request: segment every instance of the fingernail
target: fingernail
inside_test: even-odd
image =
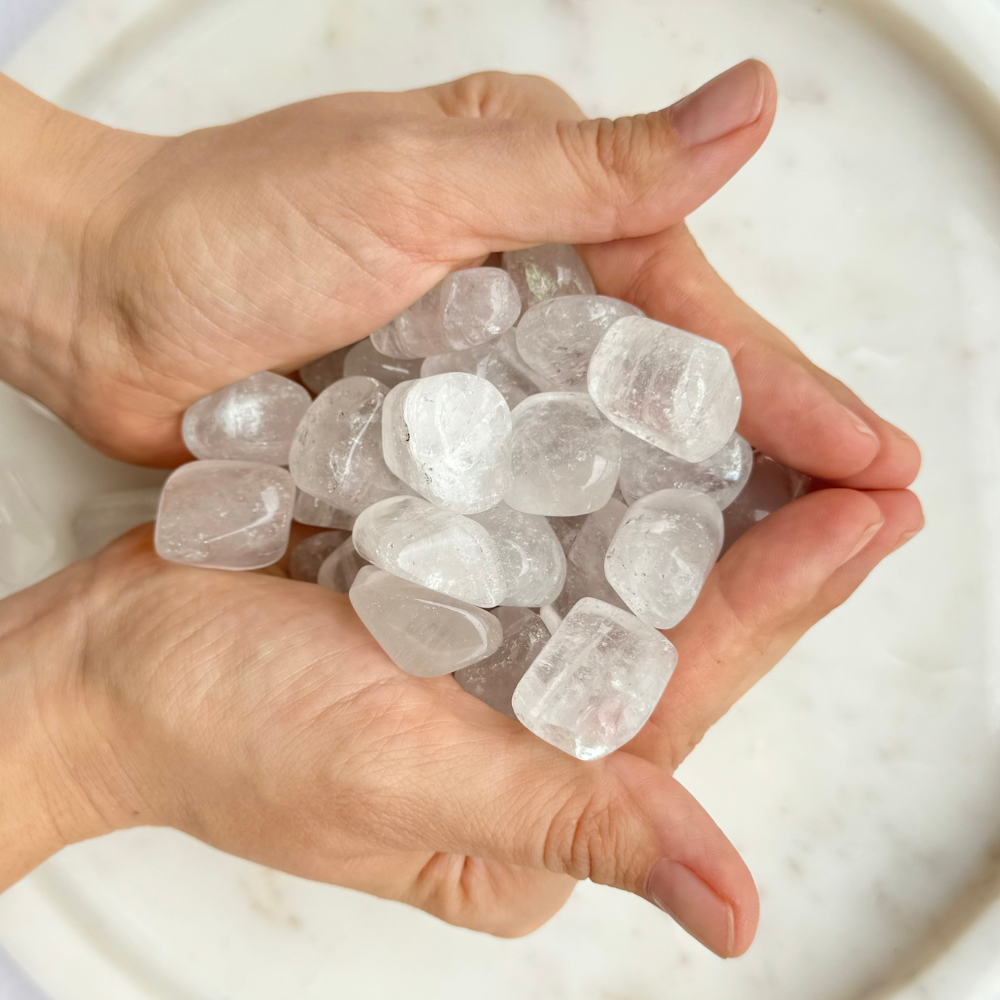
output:
[[[844,565],[856,556],[869,544],[882,528],[885,522],[883,518],[874,524],[868,527],[859,539],[855,546],[841,564]]]
[[[670,110],[671,122],[676,132],[688,146],[696,146],[714,141],[757,120],[763,107],[765,84],[764,71],[759,63],[749,60],[734,67],[705,84],[698,90],[677,102]]]
[[[669,915],[693,937],[719,956],[724,958],[732,955],[735,947],[735,918],[732,906],[684,864],[667,859],[661,859],[654,865],[647,882],[647,896],[657,906]]]
[[[910,531],[901,536],[894,547],[893,551],[896,551],[904,546],[919,534],[923,529],[923,524],[921,527]]]
[[[845,405],[843,409],[853,425],[858,432],[875,440],[881,446],[880,439],[873,429],[860,417]]]

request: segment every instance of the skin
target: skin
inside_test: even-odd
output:
[[[775,81],[759,62],[733,70],[750,115],[707,142],[703,114],[697,142],[677,109],[613,121],[588,121],[569,97],[548,80],[489,73],[410,93],[337,95],[286,108],[244,122],[169,139],[116,132],[57,110],[0,77],[0,188],[0,274],[0,375],[52,408],[83,437],[116,458],[167,467],[185,461],[179,422],[186,407],[211,391],[265,368],[286,371],[372,332],[456,268],[481,262],[489,252],[552,242],[578,243],[601,293],[629,299],[652,316],[723,343],[732,355],[745,396],[740,430],[756,447],[828,484],[767,518],[738,541],[716,567],[691,615],[671,632],[681,663],[648,727],[627,748],[586,765],[562,754],[461,691],[451,679],[420,680],[399,672],[360,624],[345,597],[270,573],[233,574],[168,564],[154,556],[148,527],[0,604],[0,775],[10,792],[0,804],[0,885],[7,886],[66,844],[137,824],[171,825],[227,851],[286,871],[407,902],[454,923],[501,935],[527,934],[557,912],[578,880],[590,878],[657,901],[718,955],[740,955],[754,939],[758,903],[753,880],[732,844],[671,774],[711,725],[815,623],[849,596],[876,565],[922,527],[919,503],[907,489],[920,467],[918,448],[735,296],[703,257],[682,219],[728,180],[764,142],[776,109]]]

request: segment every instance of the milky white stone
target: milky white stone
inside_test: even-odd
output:
[[[299,523],[316,527],[333,528],[350,531],[353,526],[355,516],[342,510],[325,500],[311,496],[298,489],[292,518]]]
[[[608,419],[630,433],[689,462],[699,462],[717,453],[729,440],[735,430],[741,408],[741,393],[728,352],[719,344],[644,317],[626,317],[613,324],[599,342],[591,358],[588,373],[588,390],[594,401]]]
[[[463,689],[499,712],[513,718],[512,697],[517,684],[551,636],[541,617],[525,608],[501,607],[494,613],[502,626],[503,637],[500,647],[488,658],[456,672],[455,679]]]
[[[723,545],[723,553],[752,526],[776,510],[807,492],[810,481],[808,477],[760,453],[753,455],[752,468],[747,484],[739,496],[724,510],[725,538]]]
[[[55,555],[57,543],[56,537],[28,492],[22,480],[13,470],[0,466],[0,598],[36,583],[50,567]]]
[[[323,563],[318,572],[316,582],[322,586],[340,593],[348,593],[361,569],[370,564],[356,552],[352,538],[347,538]]]
[[[511,484],[504,499],[508,505],[524,512],[554,516],[572,516],[597,511],[607,504],[617,486],[621,450],[620,431],[604,419],[588,397],[577,393],[543,393],[527,398],[512,411],[513,433],[511,448]]]
[[[621,609],[585,597],[570,612],[526,672],[514,692],[512,703],[516,717],[529,729],[548,743],[584,761],[600,758],[624,745],[642,729],[658,703],[677,664],[677,650],[661,633]]]
[[[724,510],[741,492],[749,478],[753,462],[752,447],[739,435],[735,433],[721,450],[703,461],[695,463],[687,462],[628,433],[624,433],[622,440],[622,459],[619,484],[626,502],[630,504],[643,497],[663,489],[687,489],[703,493],[711,497]]]
[[[86,558],[102,549],[112,541],[141,524],[156,521],[161,487],[114,492],[97,496],[83,503],[73,516],[72,531],[78,557]]]
[[[549,523],[560,542],[565,553],[569,552],[585,522],[590,515],[585,514],[568,517],[548,517]]]
[[[448,373],[403,383],[393,388],[385,400],[382,425],[383,452],[388,468],[415,491],[441,507],[461,513],[479,513],[497,505],[510,484],[510,447],[512,428],[511,413],[500,392],[487,381],[469,373]]]
[[[566,558],[559,540],[544,517],[516,511],[505,504],[501,504],[491,510],[472,516],[474,520],[486,528],[498,546],[506,583],[506,591],[502,602],[504,606],[535,607],[551,603],[562,591],[566,575]]]
[[[554,386],[567,391],[586,391],[588,365],[592,354],[601,337],[612,324],[624,316],[643,316],[642,310],[621,300],[599,295],[569,295],[540,302],[529,309],[519,321],[516,332],[516,344],[521,357],[531,368],[549,380]]]
[[[539,302],[565,295],[593,295],[595,290],[593,282],[584,263],[572,245],[546,244],[529,249],[505,252],[502,257],[503,266],[513,280],[521,300],[522,311],[526,311]]]
[[[419,373],[422,378],[450,372],[465,372],[476,375],[479,362],[496,348],[498,341],[492,340],[478,346],[465,350],[452,351],[431,355],[423,359]]]
[[[553,390],[557,388],[549,383],[538,373],[532,370],[520,356],[516,346],[515,331],[511,330],[497,339],[492,350],[480,359],[476,367],[476,374],[493,384],[503,395],[508,405],[512,410],[526,398],[540,392]]]
[[[381,501],[362,512],[355,523],[353,538],[358,553],[375,565],[402,578],[481,607],[496,607],[503,600],[506,586],[503,568],[498,547],[485,527],[465,516],[440,509],[419,497],[397,497]]]
[[[605,575],[618,594],[639,619],[657,628],[672,628],[690,612],[721,550],[724,533],[722,514],[716,503],[704,494],[688,490],[662,490],[639,500],[629,508],[610,544],[605,559]]]
[[[318,533],[307,538],[292,547],[289,554],[289,575],[291,579],[302,582],[316,583],[320,568],[332,552],[351,536],[347,531],[333,530]]]
[[[323,356],[307,364],[300,369],[299,376],[302,382],[314,395],[318,395],[326,388],[344,377],[344,365],[345,357],[354,345],[348,345]]]
[[[369,337],[352,346],[343,363],[344,377],[361,376],[373,378],[390,388],[404,381],[419,377],[420,361],[411,359],[401,359],[381,353]]]
[[[393,662],[403,671],[417,676],[432,677],[454,672],[488,657],[497,650],[503,640],[502,627],[496,617],[482,609],[369,566],[359,572],[350,591],[350,600],[358,616]]]
[[[539,616],[545,625],[549,633],[553,635],[561,623],[563,616],[557,612],[553,605],[550,604],[539,608]]]
[[[586,517],[567,555],[567,577],[563,591],[553,603],[553,610],[563,617],[581,598],[590,597],[626,609],[624,601],[620,598],[606,578],[604,569],[605,557],[612,538],[625,515],[627,508],[622,502],[612,498],[601,510]]]
[[[300,385],[285,377],[269,372],[263,372],[237,382],[194,403],[184,414],[182,430],[185,445],[196,458],[255,461],[278,465],[287,465],[290,446],[297,427],[311,402],[310,394]]]
[[[271,565],[282,557],[288,545],[295,490],[290,474],[280,467],[258,463],[213,460],[188,463],[173,472],[163,487],[156,523],[155,546],[160,557],[171,561],[211,568],[234,570],[251,570]]]
[[[342,379],[324,390],[311,406],[299,426],[291,448],[289,467],[296,484],[304,493],[324,499],[353,516],[380,499],[405,492],[406,488],[389,470],[382,457],[381,427],[382,409],[387,390],[383,384],[371,378],[356,376]]]

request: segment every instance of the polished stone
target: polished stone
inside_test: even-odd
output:
[[[567,554],[567,574],[564,589],[553,603],[553,610],[563,617],[581,598],[590,597],[626,609],[626,605],[612,587],[605,576],[604,563],[606,554],[612,538],[625,515],[627,507],[621,502],[613,498],[600,510],[585,518]]]
[[[155,521],[159,504],[161,487],[122,491],[99,495],[87,501],[78,508],[73,517],[72,532],[78,558],[86,558],[103,548],[112,541],[141,524]]]
[[[723,554],[748,530],[771,513],[807,492],[811,481],[808,477],[760,453],[754,453],[753,465],[747,484],[741,493],[724,511],[725,538],[722,550]]]
[[[313,497],[298,489],[293,514],[293,520],[306,525],[334,529],[351,530],[355,519],[353,515],[320,498]]]
[[[573,246],[558,244],[546,244],[527,249],[504,252],[501,263],[513,280],[520,297],[522,311],[526,311],[539,302],[565,295],[593,295],[595,290],[593,282],[585,265]]]
[[[289,577],[297,581],[313,583],[317,582],[320,569],[329,556],[350,537],[349,532],[341,530],[332,530],[318,533],[303,540],[292,548],[289,555]]]
[[[348,593],[360,570],[370,563],[357,553],[352,538],[347,538],[323,563],[318,572],[316,582],[322,586],[340,593]]]
[[[533,371],[521,357],[517,349],[515,338],[515,331],[511,330],[498,338],[492,350],[478,361],[475,373],[497,387],[512,410],[526,398],[540,392],[551,391],[557,388],[549,383],[538,373]]]
[[[323,356],[307,364],[300,369],[299,376],[302,382],[315,397],[335,382],[344,377],[344,368],[345,358],[354,345],[348,345]]]
[[[498,341],[492,340],[476,347],[465,350],[452,351],[431,355],[423,359],[419,374],[421,378],[452,372],[465,372],[476,375],[479,362],[495,349]]]
[[[561,544],[564,552],[568,554],[589,515],[584,514],[567,517],[548,517],[549,523]],[[614,493],[612,499],[616,498]]]
[[[359,376],[374,378],[388,388],[419,376],[420,360],[402,359],[381,353],[369,337],[360,341],[350,349],[344,361],[344,377]]]

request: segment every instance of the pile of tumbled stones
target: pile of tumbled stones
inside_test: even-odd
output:
[[[598,295],[583,262],[570,246],[549,245],[503,254],[501,267],[478,267],[455,272],[368,339],[313,361],[299,372],[300,381],[265,371],[195,402],[183,419],[184,442],[198,460],[175,470],[161,491],[155,546],[164,559],[209,568],[253,571],[285,557],[292,520],[324,529],[296,545],[289,554],[291,577],[347,594],[363,624],[401,670],[423,678],[451,674],[466,691],[581,760],[602,757],[634,737],[654,710],[677,664],[677,651],[663,633],[687,616],[720,552],[750,525],[803,491],[805,478],[753,451],[735,431],[742,398],[730,358],[723,346],[648,318],[630,303]]]

